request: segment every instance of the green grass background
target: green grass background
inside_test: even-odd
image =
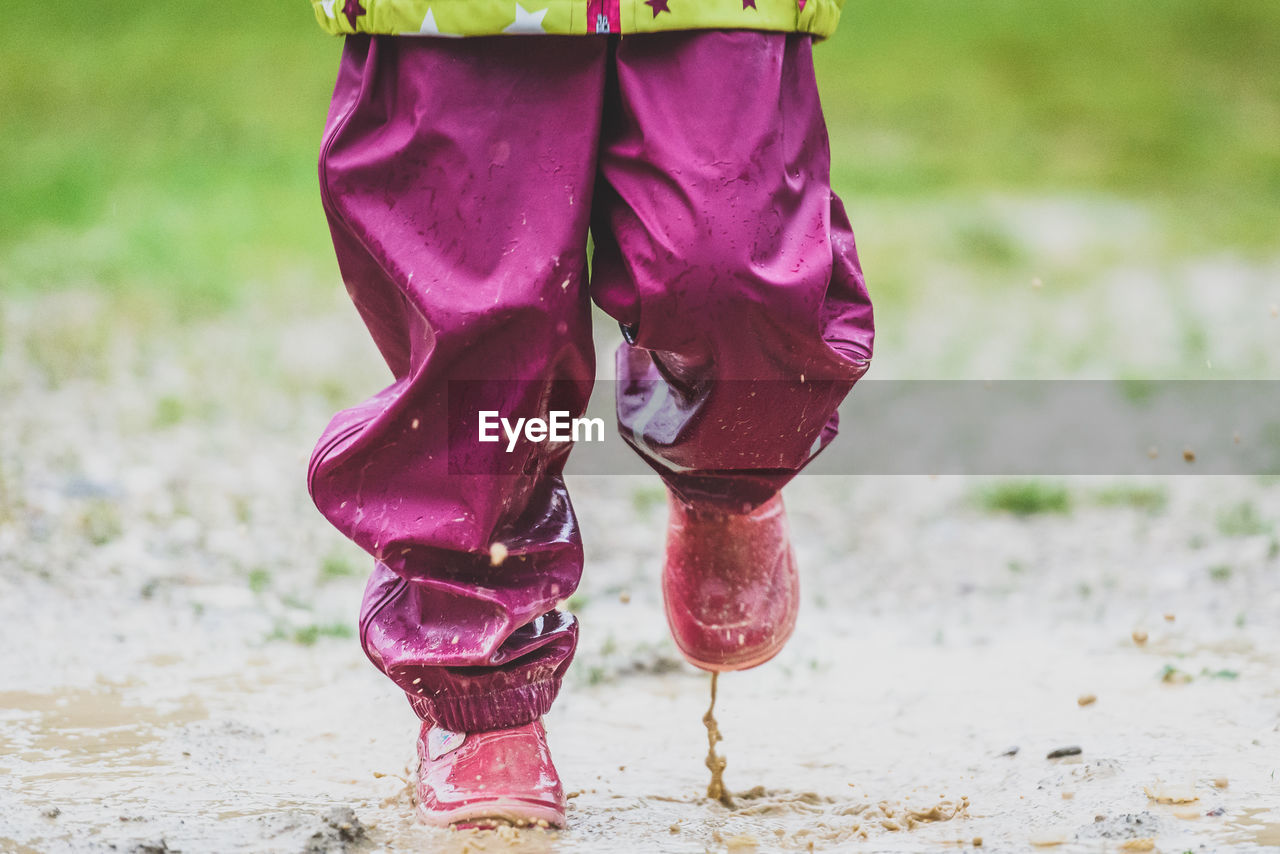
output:
[[[882,213],[902,232],[898,239],[875,241],[870,264],[890,291],[908,281],[898,259],[922,210],[955,209],[994,195],[1118,198],[1153,212],[1169,237],[1161,252],[1274,254],[1280,203],[1280,3],[1231,0],[891,0],[848,0],[840,33],[818,49],[820,79],[832,137],[834,180],[856,221]],[[141,5],[44,0],[0,36],[0,294],[84,287],[198,316],[237,304],[246,295],[294,286],[330,290],[336,275],[315,183],[315,157],[341,42],[320,33],[304,0],[224,0],[215,4],[155,0]],[[999,236],[979,231],[958,245],[957,263],[1009,261]]]

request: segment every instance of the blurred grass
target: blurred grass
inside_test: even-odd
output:
[[[974,493],[978,506],[990,513],[1007,513],[1021,517],[1025,517],[1043,514],[1065,514],[1070,512],[1072,507],[1071,495],[1064,485],[1036,480],[1017,480],[996,482],[978,487]]]
[[[1085,0],[987,0],[981,3],[951,4],[915,0],[880,4],[850,0],[839,42],[823,52],[820,72],[832,130],[839,183],[862,191],[897,195],[969,188],[1033,189],[1046,194],[1103,192],[1172,202],[1193,201],[1198,209],[1185,215],[1213,219],[1224,211],[1235,233],[1264,208],[1274,215],[1280,187],[1280,74],[1272,59],[1280,54],[1280,5],[1219,0],[1135,0],[1123,4]],[[1243,236],[1275,238],[1270,228]]]
[[[316,31],[307,4],[246,2],[195,4],[164,0],[138,5],[99,4],[91,10],[71,0],[49,0],[42,4],[42,28],[6,31],[0,38],[0,103],[6,104],[0,139],[7,156],[0,160],[0,290],[86,286],[156,297],[190,314],[233,304],[241,291],[266,286],[298,271],[329,274],[333,265],[315,183],[315,155],[339,44]]]
[[[897,237],[873,241],[878,282],[906,282],[898,247],[939,235],[963,263],[999,267],[1019,264],[1021,248],[1000,223],[969,213],[971,201],[997,194],[1117,198],[1149,208],[1171,236],[1159,250],[1273,252],[1280,194],[1280,5],[1219,0],[1136,0],[1123,4],[1093,0],[992,0],[965,4],[912,0],[883,3],[849,0],[840,34],[818,49],[819,73],[832,136],[834,182],[859,221],[871,215]],[[315,182],[315,159],[340,43],[319,33],[303,0],[196,4],[165,0],[125,6],[45,0],[40,28],[9,28],[0,34],[0,146],[0,293],[83,287],[193,315],[234,305],[243,295],[285,286],[332,289],[335,272]]]
[[[1162,486],[1148,486],[1132,483],[1115,483],[1101,489],[1094,494],[1095,503],[1103,507],[1129,507],[1155,515],[1164,511],[1168,504],[1168,493]]]

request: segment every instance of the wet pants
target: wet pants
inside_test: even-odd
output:
[[[807,36],[745,31],[702,31],[633,36],[446,38],[348,37],[319,159],[322,195],[343,280],[394,378],[388,388],[331,420],[308,467],[311,495],[328,520],[376,559],[360,614],[360,639],[370,659],[405,692],[418,716],[452,730],[473,731],[522,724],[548,711],[575,650],[577,621],[557,607],[578,584],[584,555],[562,474],[567,445],[523,441],[512,453],[457,427],[457,382],[475,383],[474,404],[512,418],[585,409],[595,373],[590,301],[621,324],[626,340],[618,354],[618,430],[684,501],[748,510],[770,498],[835,435],[835,408],[867,367],[872,345],[872,314],[847,216],[829,185],[829,150]],[[589,280],[586,254],[589,230],[595,243]]]

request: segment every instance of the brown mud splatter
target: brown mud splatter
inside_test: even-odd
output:
[[[711,675],[710,690],[710,706],[702,718],[707,730],[708,740],[708,752],[705,763],[711,774],[710,781],[707,790],[707,797],[717,801],[730,808],[735,806],[732,796],[725,786],[723,776],[728,761],[716,753],[716,746],[723,738],[714,715],[717,693],[718,672]]]

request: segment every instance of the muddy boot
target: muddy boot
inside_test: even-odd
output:
[[[418,813],[424,823],[439,827],[483,828],[506,824],[518,826],[565,827],[565,802],[561,781],[551,760],[543,724],[538,720],[524,725],[505,729],[468,733],[451,732],[424,722],[419,736]]]
[[[675,642],[686,659],[699,668],[716,672],[749,669],[770,660],[780,651],[794,630],[799,604],[799,580],[781,497],[777,495],[750,513],[734,514],[696,508],[671,495],[666,557],[662,582],[666,615]]]

